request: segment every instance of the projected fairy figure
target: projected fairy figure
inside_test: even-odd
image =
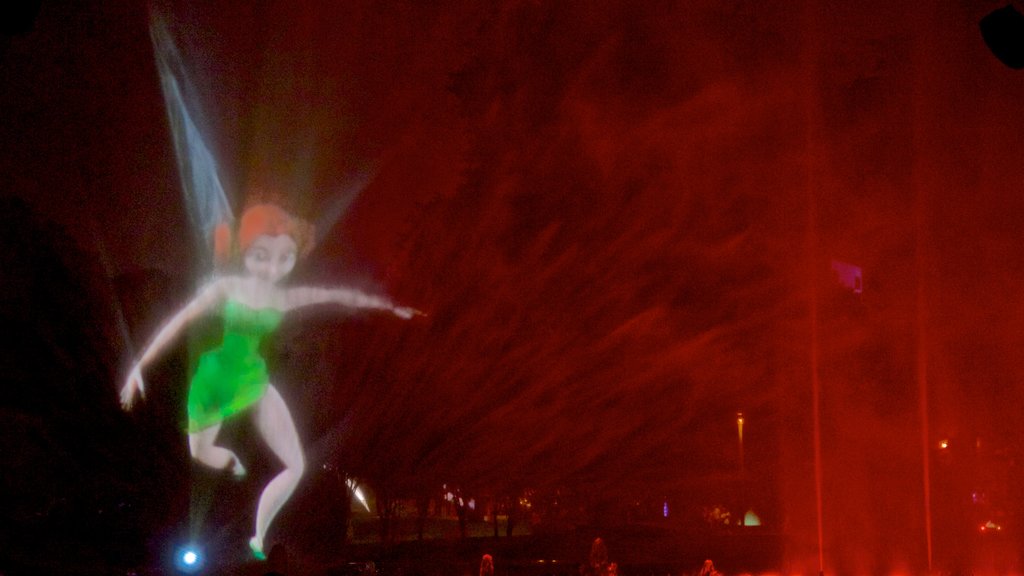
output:
[[[164,323],[132,369],[120,393],[122,406],[129,411],[137,396],[145,397],[143,371],[176,337],[187,324],[206,313],[221,311],[224,319],[224,335],[220,346],[201,355],[188,389],[188,439],[192,457],[213,469],[227,469],[240,478],[247,471],[235,452],[214,443],[224,420],[249,412],[265,443],[284,465],[284,469],[266,485],[258,501],[254,534],[248,543],[255,557],[264,559],[264,541],[270,525],[294,491],[303,474],[306,460],[290,411],[270,379],[258,346],[265,337],[276,330],[286,312],[303,306],[331,303],[347,307],[388,311],[406,320],[418,312],[411,308],[394,306],[388,299],[349,288],[284,287],[278,284],[312,248],[313,226],[287,212],[275,203],[250,204],[241,217],[236,231],[222,223],[215,233],[215,253],[219,262],[239,269],[240,275],[221,275],[201,289],[197,295]]]

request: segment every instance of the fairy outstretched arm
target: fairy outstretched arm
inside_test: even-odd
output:
[[[163,324],[134,365],[120,393],[121,405],[126,410],[130,410],[134,402],[136,393],[145,398],[145,389],[141,371],[171,343],[186,325],[203,314],[223,299],[225,292],[223,279],[209,283],[195,297]]]
[[[403,319],[409,319],[416,315],[424,315],[420,311],[410,307],[396,306],[389,299],[379,296],[367,294],[356,289],[341,287],[330,288],[308,287],[298,287],[287,290],[287,305],[289,309],[318,304],[336,304],[350,308],[383,310],[388,311]]]

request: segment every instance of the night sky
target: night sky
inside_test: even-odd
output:
[[[735,413],[744,412],[745,468],[770,499],[766,521],[789,535],[793,566],[816,566],[812,417],[812,349],[821,387],[825,535],[829,561],[870,571],[874,560],[919,567],[925,550],[920,392],[926,382],[930,444],[944,438],[1020,454],[1024,257],[1019,230],[1024,218],[1024,75],[1001,64],[984,45],[977,22],[1001,3],[556,2],[362,2],[209,7],[199,2],[159,7],[182,54],[192,112],[220,165],[220,177],[236,211],[254,185],[276,191],[319,227],[321,241],[291,282],[354,285],[427,312],[413,321],[326,308],[296,312],[270,346],[275,378],[309,447],[311,467],[327,464],[404,496],[447,483],[480,495],[563,489],[595,498],[685,499],[695,483],[726,482],[738,472]],[[4,215],[3,314],[15,342],[3,351],[3,445],[6,512],[17,524],[77,536],[79,519],[122,498],[175,502],[188,474],[183,436],[185,372],[211,328],[203,323],[153,372],[148,402],[130,415],[121,414],[115,397],[131,356],[210,271],[183,194],[148,29],[151,13],[135,3],[44,2],[32,29],[0,43],[0,164]],[[956,517],[957,488],[938,471],[933,488],[937,518]],[[863,268],[864,293],[854,296],[830,277],[832,259]],[[132,517],[157,535],[174,517],[150,511]],[[955,541],[956,532],[938,528],[935,542]]]

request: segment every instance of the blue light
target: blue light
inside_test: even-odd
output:
[[[202,568],[204,561],[203,555],[199,547],[189,544],[179,549],[175,557],[175,566],[179,572],[188,573],[193,573],[197,572]]]

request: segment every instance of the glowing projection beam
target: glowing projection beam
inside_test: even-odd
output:
[[[218,174],[217,164],[189,111],[182,88],[189,85],[185,74],[183,61],[162,17],[154,12],[151,18],[150,33],[170,127],[180,176],[186,203],[200,247],[199,253],[209,256],[208,246],[215,226],[222,222],[232,222],[233,215]],[[197,109],[198,103],[193,102],[193,110]]]
[[[332,230],[333,226],[343,218],[352,204],[373,179],[375,171],[374,169],[368,169],[357,172],[351,176],[320,211],[320,213],[315,222],[316,238],[317,243],[321,242],[326,235]]]
[[[212,268],[212,251],[210,245],[214,229],[220,222],[231,222],[234,218],[218,173],[217,163],[203,137],[186,102],[186,90],[190,85],[183,60],[162,15],[155,11],[151,13],[150,33],[157,70],[159,75],[186,208],[190,218],[197,247],[196,253],[207,263],[206,269]],[[190,509],[190,530],[193,537],[197,536],[211,504],[210,491],[196,490],[193,485]],[[196,571],[202,564],[198,561],[189,563],[183,559],[178,568],[183,571]],[[191,101],[193,113],[201,112],[197,101]]]
[[[360,486],[351,478],[346,480],[346,484],[352,491],[355,498],[363,505],[367,512],[370,512],[371,510],[365,496],[362,492]]]

